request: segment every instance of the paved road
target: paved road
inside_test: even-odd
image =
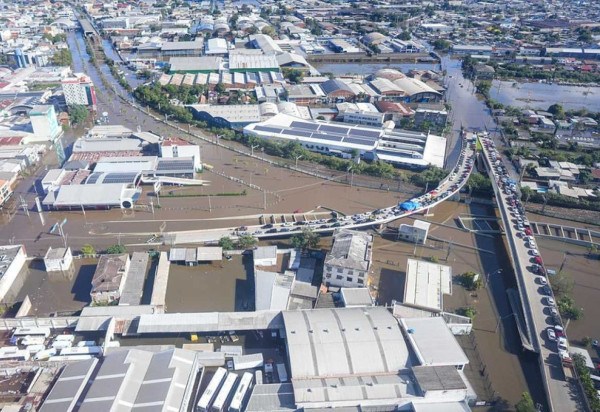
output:
[[[526,328],[531,344],[540,357],[540,366],[549,404],[550,411],[567,412],[582,410],[581,395],[573,382],[567,382],[563,372],[561,360],[558,353],[556,342],[549,340],[545,330],[550,326],[554,326],[550,311],[550,306],[547,299],[552,295],[551,289],[541,283],[542,277],[535,275],[530,269],[534,259],[531,249],[524,240],[522,235],[518,236],[519,231],[516,226],[516,214],[510,211],[508,194],[499,188],[499,176],[491,170],[493,146],[491,139],[482,139],[484,143],[484,154],[492,182],[495,188],[497,202],[500,209],[509,246],[509,253],[511,254],[520,294],[525,318]]]

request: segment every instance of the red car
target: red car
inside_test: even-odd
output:
[[[532,234],[532,232],[530,228],[528,227],[527,226],[524,230],[526,235],[529,236],[533,235]]]
[[[534,258],[534,262],[539,265],[542,265],[543,264],[542,259],[540,256],[535,256]]]

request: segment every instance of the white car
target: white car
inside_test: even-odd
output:
[[[535,250],[536,248],[536,244],[531,242],[528,242],[527,244],[528,248]],[[535,254],[534,256],[536,256]]]
[[[532,249],[528,252],[533,256],[539,256],[539,253],[537,249]]]
[[[559,351],[567,351],[568,349],[568,344],[567,339],[563,337],[559,337],[557,342],[557,346]]]
[[[557,316],[558,314],[558,309],[557,311],[556,307],[552,306],[551,308],[550,306],[550,314],[553,316]]]
[[[554,299],[550,297],[546,297],[546,303],[547,305],[552,307],[555,306],[555,302]]]
[[[554,341],[556,341],[556,335],[554,330],[552,327],[548,327],[546,330],[547,335],[549,340]]]
[[[539,278],[538,276],[538,282],[542,285],[547,285],[547,281],[545,277],[540,276]]]

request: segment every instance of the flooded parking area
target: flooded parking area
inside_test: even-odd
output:
[[[91,281],[95,271],[97,261],[93,259],[80,259],[74,261],[73,269],[68,272],[46,272],[43,261],[39,260],[32,260],[23,270],[11,288],[12,298],[5,299],[6,302],[22,302],[28,295],[32,305],[29,315],[41,317],[70,315],[79,311],[90,303]]]
[[[197,266],[189,266],[172,264],[170,268],[166,299],[166,312],[170,313],[187,312],[225,312],[254,310],[254,280],[252,276],[252,261],[251,256],[234,255],[231,260],[224,260],[210,264],[201,264]]]

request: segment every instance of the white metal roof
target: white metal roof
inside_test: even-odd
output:
[[[448,266],[420,260],[408,259],[407,263],[404,302],[409,304],[432,309],[443,310],[443,294],[452,294],[452,268]]]
[[[407,336],[410,343],[419,360],[420,364],[428,366],[459,365],[463,365],[469,363],[468,359],[442,317],[429,317],[425,318],[404,318],[400,320],[403,327],[407,332]]]

